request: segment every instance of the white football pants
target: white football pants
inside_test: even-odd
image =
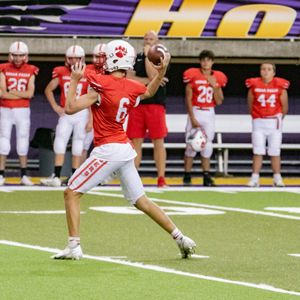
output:
[[[18,156],[27,156],[29,147],[30,127],[30,108],[11,108],[1,107],[0,110],[0,155],[7,155],[10,153],[11,147],[10,143],[12,128],[14,124],[16,128],[16,148]]]
[[[72,115],[68,115],[66,114],[60,117],[56,129],[54,143],[54,150],[55,154],[65,154],[67,146],[67,144],[73,131],[72,144],[72,155],[77,156],[82,156],[83,146],[84,140],[86,136],[86,125],[88,121],[89,113],[88,108]]]

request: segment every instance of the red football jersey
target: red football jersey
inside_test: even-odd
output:
[[[60,101],[60,106],[63,107],[65,106],[66,98],[69,89],[71,76],[71,71],[68,67],[64,66],[54,67],[52,74],[52,78],[58,78],[59,80],[59,84],[61,92]],[[77,86],[76,97],[78,97],[87,93],[88,89],[88,84],[87,79],[88,78],[85,77],[81,78]]]
[[[23,64],[20,68],[16,68],[13,63],[5,63],[0,65],[0,70],[4,75],[6,79],[6,86],[8,90],[21,91],[26,91],[28,88],[28,84],[31,77],[38,74],[39,70],[36,66],[28,64]],[[18,99],[14,100],[1,98],[0,101],[0,106],[3,107],[15,108],[26,107],[30,107],[30,99]]]
[[[104,68],[99,68],[94,66],[96,65],[93,64],[90,64],[86,65],[86,74],[91,73],[89,72],[93,72],[99,74],[105,74],[105,72]]]
[[[192,100],[192,105],[197,106],[203,108],[215,107],[216,103],[213,94],[213,89],[202,72],[200,68],[191,68],[186,70],[183,75],[183,80],[185,84],[189,83],[191,86],[193,91]],[[212,74],[216,77],[217,85],[222,88],[226,86],[227,82],[227,77],[223,72],[214,70],[213,69]]]
[[[111,75],[105,75],[90,73],[87,76],[89,84],[100,96],[99,101],[92,106],[93,119],[94,137],[94,145],[97,146],[110,143],[127,143],[129,140],[123,128],[123,124],[130,110],[139,104],[139,96],[144,94],[147,89],[145,85],[136,81],[125,78],[117,78]]]
[[[251,89],[252,93],[254,97],[252,108],[252,112],[251,113],[253,118],[263,118],[278,115],[276,114],[282,113],[282,107],[280,99],[283,90],[289,88],[290,82],[282,78],[274,77],[272,81],[267,84],[263,82],[260,76],[256,78],[250,78],[246,80],[246,87]]]

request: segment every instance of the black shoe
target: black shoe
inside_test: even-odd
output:
[[[191,177],[190,173],[185,173],[183,179],[183,184],[186,185],[191,185]]]
[[[214,181],[209,173],[204,173],[203,176],[203,186],[212,187],[216,186],[215,182]]]

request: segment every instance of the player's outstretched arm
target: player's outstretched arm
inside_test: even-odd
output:
[[[81,78],[83,77],[85,70],[86,65],[80,62],[72,66],[72,70],[71,77],[70,86],[69,90],[67,94],[66,101],[65,112],[68,114],[73,114],[82,110],[88,108],[98,100],[98,94],[95,90],[91,89],[87,94],[83,95],[76,99],[76,92],[77,86]]]
[[[159,87],[161,82],[163,79],[165,75],[171,58],[170,53],[166,53],[163,59],[161,57],[161,63],[158,65],[154,65],[153,63],[153,67],[157,70],[157,74],[155,76],[148,85],[147,87],[147,91],[142,95],[141,96],[141,100],[148,98],[155,96],[154,95],[157,91]]]

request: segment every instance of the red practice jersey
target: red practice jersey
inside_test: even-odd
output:
[[[39,70],[36,66],[28,64],[23,64],[20,68],[16,68],[13,63],[5,63],[0,65],[0,72],[3,73],[6,79],[6,86],[8,90],[11,90],[23,92],[28,90],[28,84],[31,77],[38,74]],[[0,99],[0,106],[3,107],[15,108],[26,107],[30,107],[30,99],[18,99],[14,100],[10,99],[6,99],[2,98],[4,99]]]
[[[99,101],[92,106],[93,119],[94,137],[94,145],[97,146],[110,143],[127,143],[129,140],[123,128],[123,124],[130,110],[139,104],[139,96],[144,94],[147,88],[143,84],[136,81],[125,78],[117,78],[111,75],[104,75],[92,73],[88,73],[87,77],[90,85],[100,96]]]
[[[254,97],[252,107],[252,111],[251,113],[253,118],[264,118],[276,115],[282,113],[282,105],[280,99],[283,90],[289,88],[290,82],[282,78],[275,77],[272,81],[268,83],[264,83],[260,76],[256,78],[250,78],[246,80],[246,87],[251,89],[252,93]]]
[[[216,106],[215,100],[213,96],[213,89],[202,72],[200,68],[190,68],[184,72],[183,76],[183,80],[185,84],[190,84],[192,88],[193,92],[192,99],[192,105],[197,106],[201,108],[207,108]],[[226,86],[227,82],[227,77],[223,72],[219,71],[213,70],[211,74],[215,76],[217,83],[217,85],[222,88]]]
[[[69,89],[71,76],[71,71],[68,67],[64,66],[54,67],[52,74],[52,78],[58,78],[59,80],[59,84],[61,92],[60,101],[60,105],[61,107],[65,107],[66,97]],[[88,83],[86,77],[82,77],[84,78],[81,78],[77,86],[76,97],[78,97],[87,93],[88,89]]]

